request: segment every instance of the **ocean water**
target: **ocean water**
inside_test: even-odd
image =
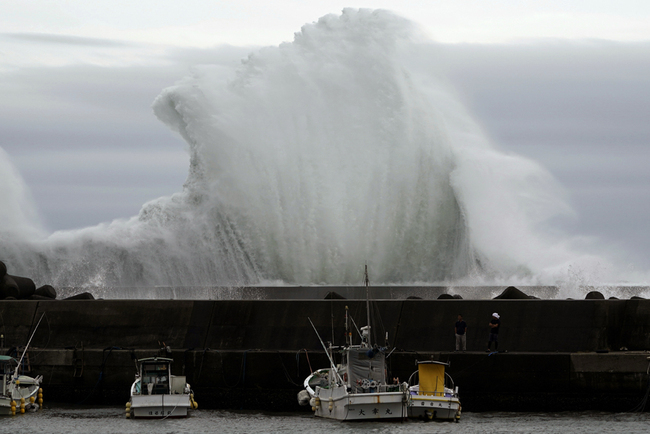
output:
[[[464,413],[460,422],[427,422],[419,421],[391,422],[342,422],[316,418],[309,413],[266,413],[250,411],[196,410],[186,419],[150,420],[132,420],[124,418],[123,408],[111,407],[77,407],[51,406],[38,413],[3,418],[0,422],[0,432],[62,433],[76,434],[87,433],[161,434],[240,433],[324,433],[397,433],[411,434],[424,433],[620,433],[646,433],[650,422],[650,413],[561,412],[557,413],[510,413],[502,412],[480,413]]]

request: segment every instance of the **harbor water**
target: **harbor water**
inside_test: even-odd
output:
[[[185,433],[191,434],[208,433],[381,433],[577,433],[638,433],[647,432],[650,425],[650,413],[565,412],[553,413],[518,413],[508,412],[464,413],[460,423],[411,421],[401,422],[342,422],[316,418],[309,413],[272,413],[248,411],[202,410],[194,411],[188,419],[146,420],[133,420],[125,418],[121,407],[46,406],[43,411],[19,416],[2,418],[0,432],[16,432],[65,433],[76,434],[97,432],[106,433],[142,434]]]

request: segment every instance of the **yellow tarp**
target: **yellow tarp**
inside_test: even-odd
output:
[[[431,395],[444,396],[444,382],[445,372],[444,365],[427,363],[418,364],[419,378],[419,394],[424,395]]]

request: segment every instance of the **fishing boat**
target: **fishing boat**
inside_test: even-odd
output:
[[[198,408],[191,389],[184,376],[176,376],[171,374],[172,359],[160,357],[138,359],[138,369],[135,380],[131,387],[130,399],[126,406],[126,417],[159,419],[164,418],[180,418],[187,417],[188,410]]]
[[[21,368],[31,342],[45,314],[43,313],[40,318],[25,347],[19,360],[7,355],[0,355],[0,415],[10,415],[23,414],[29,411],[39,410],[42,407],[43,399],[41,384],[43,376],[38,376],[34,378],[20,373]]]
[[[429,420],[447,420],[459,422],[461,414],[461,407],[458,390],[454,385],[452,378],[444,369],[450,364],[437,361],[417,361],[418,370],[413,373],[409,379],[408,412],[408,417]]]
[[[38,410],[42,404],[42,390],[40,386],[42,379],[42,375],[35,378],[25,375],[19,375],[19,361],[12,357],[0,354],[0,415],[13,415],[26,413],[28,411]]]
[[[319,339],[330,361],[330,368],[318,369],[304,380],[304,390],[299,393],[298,400],[301,405],[311,405],[315,416],[339,420],[402,420],[407,419],[408,383],[388,384],[386,377],[386,348],[371,343],[371,334],[367,266],[365,279],[366,285],[366,307],[368,314],[368,325],[360,329],[361,342],[353,345],[349,323],[350,317],[346,305],[345,311],[346,343],[344,347],[325,346],[319,334]],[[335,352],[340,353],[341,360],[338,364],[334,362]],[[312,326],[318,336],[318,332],[310,319]]]

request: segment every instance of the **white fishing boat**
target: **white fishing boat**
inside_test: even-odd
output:
[[[413,373],[409,380],[408,417],[429,420],[442,420],[459,421],[461,414],[461,406],[458,391],[458,387],[454,387],[453,381],[445,369],[449,364],[437,361],[418,361],[418,370]]]
[[[19,373],[31,342],[45,314],[43,312],[28,341],[19,360],[9,356],[4,355],[0,355],[0,415],[10,415],[23,414],[29,411],[37,410],[41,408],[43,401],[42,389],[40,387],[43,376],[32,377]]]
[[[349,318],[347,306],[345,314],[346,322],[346,346],[325,348],[323,341],[319,338],[329,358],[330,367],[313,372],[304,382],[304,390],[298,394],[299,404],[311,406],[315,416],[340,420],[402,420],[407,417],[408,383],[388,384],[386,377],[385,349],[371,343],[371,329],[369,325],[361,329],[361,343],[354,345],[349,330]],[[370,323],[367,269],[366,276],[368,325]],[[340,352],[341,362],[337,364],[334,361],[334,351]]]
[[[4,355],[0,355],[0,415],[13,415],[25,413],[29,411],[38,410],[42,404],[42,390],[40,386],[42,379],[42,375],[35,378],[25,375],[19,375],[19,361],[12,357]]]
[[[131,388],[131,397],[126,406],[126,417],[141,418],[180,418],[187,417],[189,409],[197,409],[198,405],[194,400],[193,393],[184,376],[176,376],[171,374],[172,358],[152,357],[138,360],[139,368]]]

